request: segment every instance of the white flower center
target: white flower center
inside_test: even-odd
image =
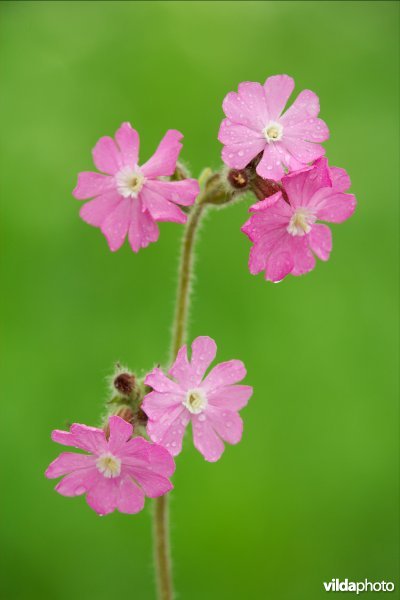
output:
[[[96,461],[96,466],[98,470],[103,476],[107,478],[111,478],[118,477],[121,471],[121,460],[112,454],[108,452],[99,456],[99,457]]]
[[[186,408],[193,414],[198,414],[202,412],[206,407],[208,403],[205,395],[202,389],[192,389],[187,392],[186,397],[183,403]]]
[[[279,141],[282,139],[283,133],[283,126],[279,123],[274,121],[270,121],[263,130],[263,134],[268,143]]]
[[[287,230],[288,233],[294,236],[303,236],[311,231],[311,227],[315,222],[316,218],[312,211],[305,207],[298,207],[293,214],[288,225]]]
[[[118,172],[115,177],[118,191],[123,197],[129,197],[136,198],[141,190],[145,181],[145,178],[141,172],[138,166],[133,169],[129,167],[125,167]]]

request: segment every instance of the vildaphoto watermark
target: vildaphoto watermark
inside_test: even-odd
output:
[[[326,592],[354,592],[357,594],[364,592],[391,592],[396,588],[393,582],[380,581],[376,582],[371,582],[367,579],[356,582],[347,580],[349,579],[340,580],[336,578],[328,582],[322,582]]]

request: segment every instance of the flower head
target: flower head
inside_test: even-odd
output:
[[[131,438],[134,427],[118,416],[111,416],[109,420],[109,435],[108,440],[103,430],[79,424],[73,424],[69,432],[56,430],[51,433],[53,441],[85,451],[90,454],[83,454],[64,452],[52,462],[46,471],[46,477],[51,478],[64,477],[54,488],[64,496],[76,496],[86,494],[87,504],[100,515],[111,513],[116,509],[121,512],[133,514],[143,509],[145,495],[152,498],[163,495],[172,489],[172,485],[168,478],[172,475],[175,469],[174,460],[164,447],[151,443],[140,437]]]
[[[100,228],[105,236],[112,251],[119,250],[127,235],[132,249],[135,252],[158,240],[159,232],[156,221],[186,222],[187,216],[177,205],[187,206],[192,205],[199,192],[198,182],[194,179],[187,179],[180,181],[167,181],[159,178],[171,176],[174,172],[181,147],[182,134],[175,130],[168,130],[153,156],[142,166],[138,166],[139,136],[129,123],[123,123],[115,135],[115,141],[110,137],[101,137],[93,150],[93,160],[100,173],[92,172],[81,172],[78,177],[78,183],[72,194],[79,200],[93,199],[85,204],[80,211],[80,215],[85,222]]]
[[[142,406],[148,418],[147,432],[152,440],[166,447],[175,456],[181,451],[183,435],[188,424],[192,423],[194,445],[203,455],[206,460],[213,462],[219,459],[224,450],[224,441],[234,445],[241,440],[243,425],[238,411],[245,406],[252,393],[252,387],[244,385],[234,385],[245,377],[246,371],[242,361],[233,360],[218,364],[205,376],[206,371],[216,354],[216,344],[211,338],[200,336],[193,341],[191,360],[188,360],[186,344],[180,349],[167,377],[159,368],[155,368],[145,379],[145,383],[154,389],[145,397]]]
[[[253,205],[250,210],[253,214],[241,229],[254,244],[250,252],[249,267],[253,275],[265,270],[266,279],[275,282],[282,280],[288,274],[301,275],[313,269],[315,265],[315,255],[322,260],[328,260],[332,247],[331,231],[326,225],[318,223],[319,220],[335,223],[343,222],[353,214],[356,204],[355,195],[344,193],[350,187],[350,180],[345,170],[335,167],[328,168],[326,158],[321,158],[311,167],[282,178],[282,183],[287,201],[284,198],[282,192],[278,192],[266,199]]]
[[[262,156],[256,168],[257,173],[264,178],[279,180],[285,174],[285,170],[296,171],[324,155],[325,149],[319,144],[329,138],[329,131],[323,120],[317,118],[320,110],[318,97],[310,90],[302,91],[288,110],[283,113],[286,104],[294,88],[294,80],[287,75],[277,75],[268,78],[264,85],[254,82],[239,83],[238,92],[229,92],[223,102],[223,109],[227,118],[222,121],[217,139],[223,143],[222,158],[229,167],[241,170],[262,152]]]

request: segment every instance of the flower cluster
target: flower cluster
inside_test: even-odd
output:
[[[205,372],[215,357],[216,347],[215,341],[208,337],[199,337],[193,341],[191,362],[188,361],[186,345],[180,349],[168,377],[157,367],[144,379],[148,392],[141,401],[141,409],[148,418],[147,435],[153,443],[138,435],[131,424],[126,419],[131,420],[134,414],[130,409],[118,412],[125,417],[111,416],[103,429],[77,424],[72,425],[69,432],[56,430],[52,434],[53,441],[82,450],[91,454],[63,453],[48,467],[45,475],[49,478],[64,477],[55,488],[63,496],[77,496],[85,494],[88,504],[99,514],[104,515],[116,510],[126,513],[135,513],[143,509],[145,496],[153,498],[166,493],[173,488],[169,478],[176,468],[172,457],[181,452],[183,433],[191,420],[193,429],[194,443],[206,460],[213,462],[219,459],[224,449],[223,440],[231,444],[236,444],[241,440],[243,425],[237,411],[245,406],[252,393],[252,387],[235,384],[247,375],[242,361],[233,360],[216,365],[204,379]],[[138,399],[138,389],[125,384],[135,378],[131,374],[118,373],[113,385],[124,403],[131,397]]]
[[[158,221],[167,221],[184,224],[207,205],[226,205],[245,191],[254,194],[257,200],[249,209],[251,215],[242,228],[252,243],[249,266],[252,275],[264,271],[266,280],[277,282],[289,275],[302,275],[314,269],[317,257],[326,262],[333,246],[331,232],[326,223],[341,223],[353,214],[356,204],[355,195],[348,193],[350,180],[345,170],[329,166],[322,143],[330,137],[326,123],[319,118],[319,99],[312,91],[303,90],[285,112],[285,107],[294,88],[294,80],[285,74],[268,77],[265,83],[245,82],[240,84],[237,92],[229,92],[222,103],[226,117],[221,123],[218,138],[223,145],[222,156],[226,167],[216,174],[207,168],[200,177],[201,186],[177,163],[183,135],[178,130],[168,130],[151,158],[139,167],[139,134],[129,123],[123,123],[113,138],[101,137],[93,151],[93,159],[98,172],[81,172],[73,195],[80,200],[88,200],[80,210],[81,219],[102,230],[112,251],[119,250],[127,237],[134,253],[159,239]],[[252,396],[252,387],[240,384],[247,371],[239,359],[223,362],[208,370],[216,355],[216,344],[210,337],[200,336],[193,341],[189,359],[186,345],[181,346],[170,369],[155,368],[142,379],[120,366],[112,381],[113,396],[109,403],[109,415],[100,429],[74,423],[69,432],[54,430],[51,439],[63,445],[73,447],[85,453],[64,452],[47,468],[46,477],[63,477],[55,489],[64,496],[85,495],[89,505],[102,516],[116,510],[135,514],[143,508],[145,496],[153,498],[166,494],[173,487],[170,480],[175,468],[174,457],[181,452],[185,430],[191,423],[194,445],[208,462],[217,462],[224,450],[224,443],[237,444],[242,438],[243,425],[239,412]],[[180,272],[187,289],[190,276],[190,250],[193,237],[185,239],[183,258],[187,267]],[[194,216],[186,228],[192,237],[196,222]]]
[[[320,108],[318,97],[311,90],[303,90],[285,113],[285,107],[294,87],[294,80],[285,74],[268,77],[264,85],[252,81],[239,84],[238,93],[230,92],[224,99],[223,108],[227,118],[222,121],[218,139],[224,144],[222,155],[224,162],[250,184],[259,201],[250,207],[251,217],[241,229],[254,244],[250,253],[249,268],[252,275],[264,270],[266,279],[275,282],[280,281],[289,274],[302,275],[315,267],[315,254],[322,260],[328,260],[332,248],[331,229],[317,221],[340,223],[353,215],[356,204],[354,195],[345,193],[350,186],[350,179],[343,169],[329,166],[323,157],[325,150],[321,144],[329,138],[329,131],[324,121],[318,118]]]

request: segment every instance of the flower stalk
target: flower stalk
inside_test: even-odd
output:
[[[191,281],[194,257],[194,249],[198,227],[206,206],[207,195],[201,193],[189,214],[183,239],[183,247],[179,265],[178,288],[174,321],[172,333],[171,358],[172,362],[186,338],[190,299]],[[168,495],[154,499],[154,539],[158,594],[159,600],[173,600],[173,588],[169,534],[169,514]]]

